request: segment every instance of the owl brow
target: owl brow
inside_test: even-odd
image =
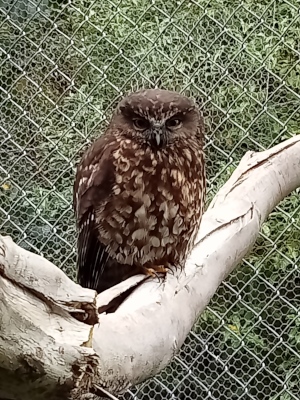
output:
[[[146,116],[138,113],[136,112],[132,112],[131,118],[134,119],[142,119],[147,121],[148,120]]]
[[[132,120],[133,119],[148,119],[143,115],[142,115],[138,112],[134,110],[127,108],[126,107],[123,111],[123,115],[124,115],[128,118]]]
[[[173,115],[167,118],[167,120],[176,119],[184,120],[186,116],[186,113],[181,111],[179,112],[177,112]]]

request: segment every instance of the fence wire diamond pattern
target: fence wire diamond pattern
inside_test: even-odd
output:
[[[203,106],[206,122],[206,147],[209,182],[209,200],[229,177],[246,151],[266,149],[300,132],[300,6],[298,0],[197,0],[113,0],[94,1],[90,0],[0,0],[0,105],[0,233],[11,235],[16,242],[25,248],[43,255],[74,277],[75,253],[75,234],[71,200],[75,166],[84,148],[99,134],[117,101],[126,92],[145,86],[158,86],[182,91],[192,96]],[[195,325],[179,354],[161,374],[124,394],[123,400],[140,399],[291,400],[300,400],[300,279],[298,266],[300,257],[300,209],[299,190],[278,205],[264,225],[254,249],[236,272],[222,284],[209,306]]]

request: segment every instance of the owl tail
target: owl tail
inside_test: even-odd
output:
[[[104,245],[99,241],[96,230],[89,224],[82,224],[82,227],[79,233],[77,244],[78,253],[77,266],[78,273],[77,278],[78,282],[81,286],[95,290],[100,293],[136,274],[141,272],[133,266],[120,264],[109,256]]]

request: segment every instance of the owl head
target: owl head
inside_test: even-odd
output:
[[[194,136],[202,137],[202,118],[196,105],[191,99],[176,92],[158,89],[146,89],[130,94],[119,103],[111,123],[117,131],[121,133],[123,136],[155,148],[162,148],[171,144],[179,140],[186,140]]]

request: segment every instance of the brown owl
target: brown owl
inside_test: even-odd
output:
[[[203,213],[205,197],[205,170],[203,148],[203,122],[199,112],[192,100],[178,93],[159,89],[148,89],[131,94],[120,102],[105,133],[99,137],[87,151],[78,166],[74,188],[74,205],[78,229],[78,280],[81,285],[95,290],[99,293],[135,274],[148,274],[165,273],[172,267],[183,267],[187,256],[193,246]]]

